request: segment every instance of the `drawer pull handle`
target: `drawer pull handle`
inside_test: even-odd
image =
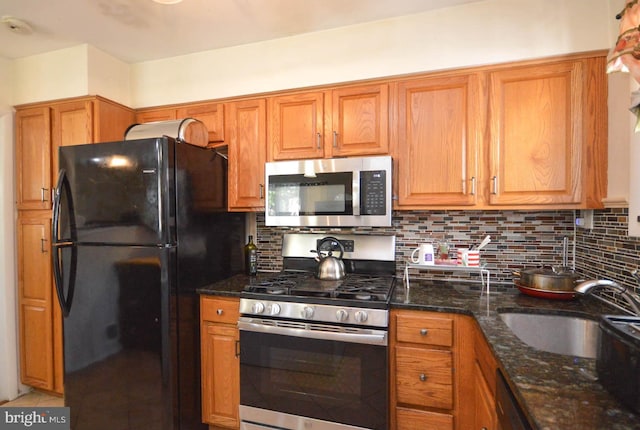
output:
[[[428,330],[426,329],[421,329],[420,331],[420,335],[422,336],[426,336],[428,334]]]
[[[419,381],[425,382],[427,380],[427,376],[424,374],[420,374],[419,379],[421,380]]]
[[[223,313],[223,309],[217,309],[216,313],[218,314],[216,315],[222,315]]]

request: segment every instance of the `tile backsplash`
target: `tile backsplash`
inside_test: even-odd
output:
[[[591,231],[574,227],[575,210],[541,211],[394,211],[392,227],[384,228],[322,228],[268,227],[264,226],[264,213],[257,214],[257,243],[259,250],[259,269],[263,271],[277,271],[282,269],[281,251],[282,235],[288,232],[305,232],[343,234],[396,234],[396,257],[398,273],[401,273],[413,250],[419,243],[446,241],[456,247],[466,247],[479,244],[486,235],[491,235],[491,243],[481,251],[481,261],[491,273],[491,288],[514,288],[512,271],[543,266],[561,266],[563,259],[563,238],[568,237],[568,263],[587,279],[594,278],[612,279],[638,291],[638,285],[629,272],[640,265],[640,239],[628,237],[627,232],[628,209],[606,209],[594,211],[594,227]],[[477,273],[461,274],[457,272],[419,271],[412,270],[412,277],[433,277],[458,278],[462,281],[481,282]],[[624,304],[618,297],[604,292],[605,298]]]

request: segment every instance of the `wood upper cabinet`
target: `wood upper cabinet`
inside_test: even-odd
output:
[[[60,147],[64,146],[93,143],[94,139],[93,130],[94,132],[93,122],[94,114],[93,101],[87,100],[83,101],[73,102],[52,106],[52,151],[52,172],[54,176],[52,179],[54,187],[56,186],[58,167],[58,159],[57,155]]]
[[[489,127],[490,180],[489,199],[490,205],[571,204],[579,205],[582,201],[584,192],[583,168],[585,152],[583,129],[585,102],[583,83],[585,73],[582,61],[566,61],[548,64],[511,68],[489,73],[489,92],[490,96]]]
[[[61,146],[82,144],[114,140],[122,140],[126,128],[133,123],[134,115],[132,110],[98,97],[89,97],[71,100],[18,107],[16,114],[16,152],[17,206],[18,210],[51,209],[51,190],[56,184],[58,168],[57,153]]]
[[[236,102],[227,104],[226,108],[228,115],[227,127],[229,172],[228,177],[228,205],[230,210],[249,211],[264,208],[264,166],[266,159],[266,102],[263,98]]]
[[[240,389],[239,350],[239,333],[236,325],[239,315],[239,300],[235,298],[207,297],[201,295],[201,362],[202,418],[203,422],[216,426],[235,429],[239,428],[239,393]]]
[[[323,131],[324,117],[324,104],[325,92],[320,91],[316,92],[294,94],[271,97],[268,101],[269,129],[268,141],[270,161],[300,159],[325,158],[325,152]]]
[[[50,106],[41,106],[24,109],[18,109],[16,113],[16,165],[17,205],[18,209],[49,209],[51,205],[51,119]]]
[[[54,377],[55,369],[61,366],[61,356],[54,357],[54,331],[52,325],[54,298],[53,292],[50,244],[51,232],[51,219],[49,211],[30,211],[20,215],[18,222],[17,234],[18,244],[18,287],[20,362],[21,381],[25,384],[51,391],[57,386],[62,386]]]
[[[200,104],[181,107],[177,111],[177,118],[185,118],[189,117],[197,119],[204,123],[208,131],[208,140],[211,146],[215,146],[224,142],[225,140],[225,118],[224,103],[208,103],[206,104]]]
[[[224,103],[218,102],[212,102],[210,103],[198,103],[178,106],[157,108],[141,109],[136,112],[136,122],[141,123],[189,118],[194,118],[203,122],[208,131],[208,138],[209,146],[217,146],[225,141],[225,130]]]
[[[389,154],[389,107],[388,84],[379,84],[340,88],[327,91],[320,91],[289,94],[269,98],[268,112],[269,118],[269,161],[299,159],[328,158],[334,157]]]
[[[469,206],[477,203],[479,174],[478,167],[480,153],[482,112],[480,108],[480,82],[478,74],[456,75],[402,81],[398,84],[397,97],[398,102],[397,141],[395,150],[396,168],[394,173],[397,185],[397,207],[445,206]]]
[[[438,73],[430,77],[399,81],[394,96],[397,122],[392,146],[396,167],[394,172],[398,209],[421,209],[432,208],[467,209],[600,208],[607,189],[607,86],[604,55],[586,54],[551,60],[536,61],[474,69],[466,73]]]
[[[177,108],[153,108],[151,109],[142,109],[135,112],[136,123],[142,123],[173,120],[177,119]]]
[[[556,208],[600,208],[607,191],[607,84],[604,55],[562,59],[500,69],[488,73],[488,171],[485,184],[488,206],[493,207],[525,208],[550,206]]]
[[[325,139],[330,139],[330,157],[365,155],[385,155],[389,153],[389,100],[387,84],[377,84],[375,85],[343,88],[331,90],[332,114],[331,128],[325,126]]]

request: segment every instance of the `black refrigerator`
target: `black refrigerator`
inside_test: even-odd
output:
[[[206,429],[201,420],[199,306],[197,289],[242,271],[245,222],[244,214],[226,212],[227,173],[226,158],[217,152],[184,143],[165,137],[63,147],[59,149],[59,174],[54,196],[52,252],[57,295],[63,312],[64,374],[64,401],[70,409],[72,430],[177,430]]]

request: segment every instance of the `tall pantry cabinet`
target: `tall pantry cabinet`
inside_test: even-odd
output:
[[[89,96],[50,102],[16,106],[16,206],[18,210],[17,232],[20,363],[21,380],[23,384],[58,393],[63,393],[62,320],[53,284],[51,254],[51,224],[52,190],[56,184],[58,167],[57,154],[60,147],[69,145],[122,140],[126,129],[135,119],[133,110],[98,96]]]

